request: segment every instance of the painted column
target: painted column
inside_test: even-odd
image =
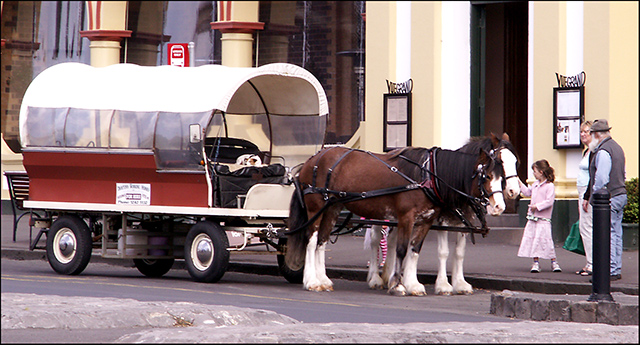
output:
[[[222,34],[221,42],[222,46],[222,65],[233,67],[252,67],[253,63],[252,59],[253,55],[253,35],[255,31],[264,29],[264,23],[258,21],[259,1],[217,1],[218,21],[210,23],[212,30],[220,30]]]
[[[579,74],[584,70],[583,65],[584,35],[584,6],[583,1],[571,1],[566,4],[567,8],[566,13],[566,71],[565,75],[570,76],[574,76]],[[578,166],[582,156],[581,150],[567,150],[566,155],[566,178],[571,179],[577,178]]]
[[[80,32],[81,37],[87,37],[91,42],[90,46],[91,56],[91,65],[95,67],[102,67],[120,63],[120,43],[123,38],[127,37],[131,37],[131,30],[126,30],[127,5],[127,1],[87,1],[88,26],[88,30]]]
[[[470,2],[460,1],[444,1],[442,5],[442,108],[441,147],[447,149],[456,149],[463,146],[470,137],[470,93],[462,90],[470,90],[470,70],[471,66],[470,59],[470,16],[471,6]]]
[[[396,3],[396,82],[400,83],[409,80],[411,77],[411,14],[411,1],[400,1]]]

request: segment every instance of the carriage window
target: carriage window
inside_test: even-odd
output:
[[[69,108],[45,108],[29,107],[26,125],[28,134],[26,140],[25,146],[55,146],[59,147],[63,145],[63,129],[65,117]]]
[[[110,142],[109,146],[113,148],[153,148],[153,133],[156,122],[157,112],[144,112],[116,111],[112,119],[110,130]]]
[[[190,126],[194,124],[199,124],[201,128],[206,128],[211,114],[209,111],[197,113],[174,113],[162,112],[158,114],[157,124],[155,131],[155,146],[156,162],[159,169],[173,169],[204,170],[204,168],[200,163],[203,142],[195,143],[190,143]]]
[[[77,109],[70,109],[67,116],[64,134],[65,138],[65,146],[70,147],[107,147],[108,141],[109,126],[113,110]]]
[[[304,162],[311,156],[320,150],[323,142],[327,121],[327,116],[283,116],[271,115],[271,124],[274,128],[278,128],[278,135],[273,137],[273,144],[272,155],[284,157],[288,166],[293,166]],[[281,130],[287,127],[287,130]]]

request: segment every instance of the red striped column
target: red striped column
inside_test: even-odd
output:
[[[210,23],[212,30],[219,30],[222,34],[222,65],[234,67],[252,67],[252,61],[253,53],[252,49],[253,43],[253,34],[258,30],[264,30],[264,23],[257,21],[259,2],[225,1],[217,1],[218,21]]]
[[[91,66],[100,67],[120,63],[120,43],[123,38],[131,37],[131,30],[125,30],[126,26],[127,10],[126,1],[87,1],[88,29],[80,32],[81,37],[88,38],[91,42],[90,46],[91,54]]]

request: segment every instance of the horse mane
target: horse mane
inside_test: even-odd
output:
[[[488,136],[479,136],[475,137],[471,137],[465,145],[458,149],[459,151],[469,153],[479,154],[480,150],[485,149],[487,152],[497,147],[493,143],[493,138]],[[516,150],[512,143],[508,140],[498,139],[500,138],[495,137],[499,144],[507,148],[513,153],[517,160],[519,160],[519,158]]]
[[[473,173],[478,162],[479,154],[463,152],[458,150],[455,151],[442,149],[437,153],[436,174],[446,183],[438,182],[439,193],[447,206],[454,207],[460,207],[468,202],[468,198],[460,194],[452,189],[447,187],[447,184],[452,187],[467,194],[471,194],[473,186]]]
[[[436,179],[439,187],[438,192],[447,206],[452,207],[459,207],[468,200],[466,197],[447,187],[447,185],[466,193],[470,194],[472,189],[473,174],[480,154],[480,149],[474,149],[470,152],[456,151],[444,149],[440,149],[436,155]],[[430,149],[417,147],[405,147],[407,148],[397,149],[389,152],[389,157],[399,170],[420,184],[424,178],[420,165],[425,161],[433,148]],[[401,155],[408,159],[403,159]]]

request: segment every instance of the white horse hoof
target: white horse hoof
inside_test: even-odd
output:
[[[446,284],[438,284],[436,281],[435,292],[436,294],[441,295],[452,295],[454,290],[452,286],[447,282]]]
[[[389,294],[395,296],[406,296],[407,294],[406,290],[404,286],[400,284],[399,284],[394,287],[390,288],[388,291]]]
[[[470,284],[465,281],[458,284],[454,284],[453,292],[454,290],[456,294],[462,294],[466,295],[473,294],[473,288]]]
[[[308,290],[309,291],[323,291],[324,289],[322,284],[317,280],[313,280],[313,281],[308,283],[304,283],[304,289]]]
[[[375,290],[383,289],[384,287],[384,283],[382,279],[378,276],[374,276],[369,282],[368,284],[370,289],[377,289]]]
[[[325,290],[328,291],[333,291],[333,284],[331,280],[327,278],[325,279],[319,279],[321,287]]]
[[[456,294],[464,295],[468,295],[473,294],[473,288],[469,289],[457,289],[455,290]]]
[[[426,296],[427,294],[425,290],[423,288],[422,291],[420,290],[411,291],[409,294],[412,296]]]
[[[406,285],[407,293],[412,296],[423,296],[427,294],[424,285],[419,283],[420,282],[414,282],[416,283],[408,284],[404,284]]]

